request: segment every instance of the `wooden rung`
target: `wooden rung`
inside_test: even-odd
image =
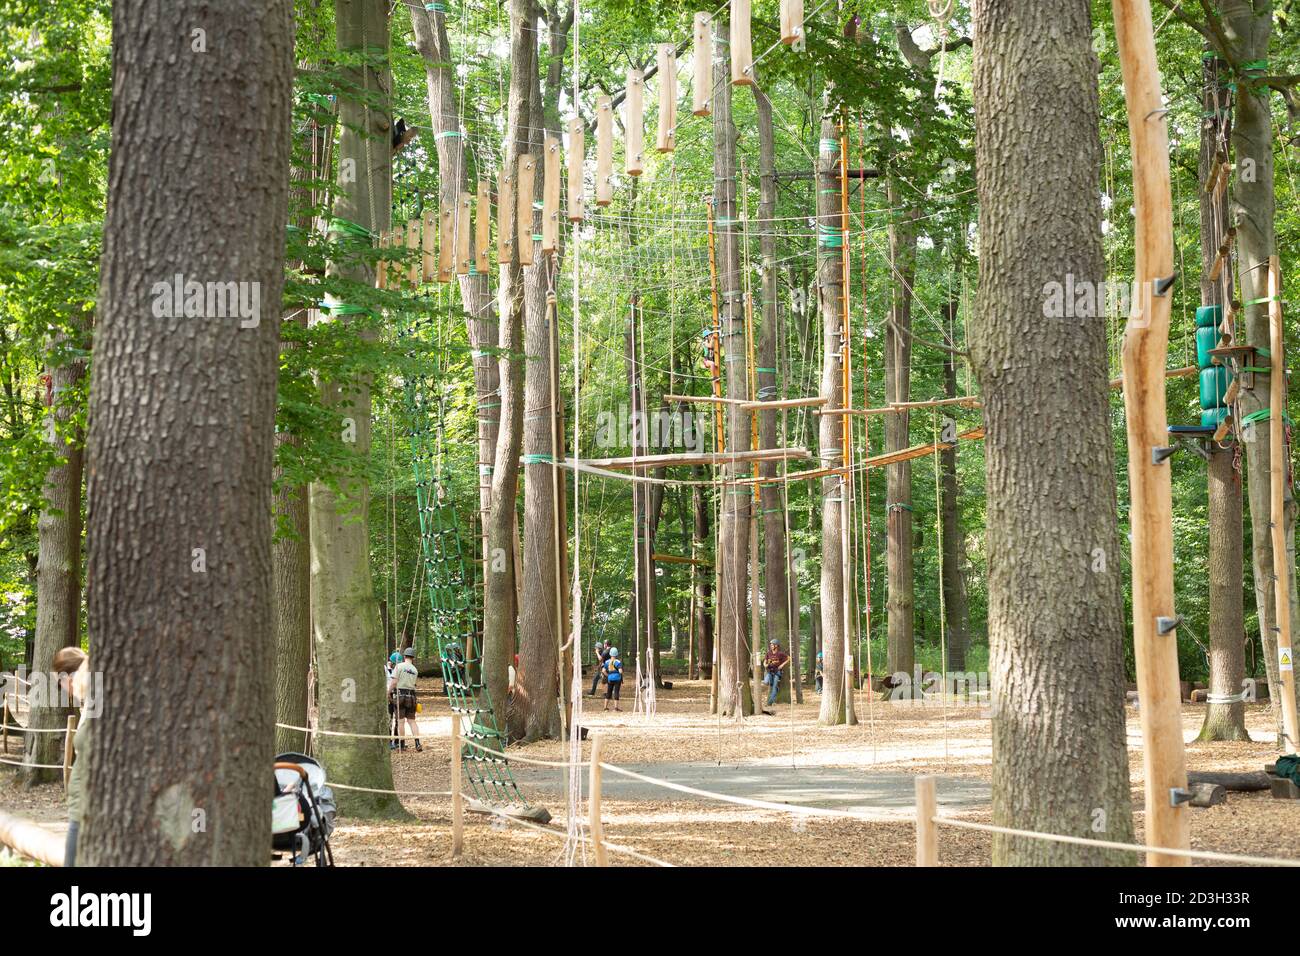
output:
[[[541,252],[549,254],[555,253],[558,249],[560,214],[559,210],[560,198],[560,181],[561,167],[560,142],[558,138],[549,135],[544,138],[543,153],[543,168],[544,174],[543,189],[542,232]]]
[[[529,154],[521,154],[518,163],[518,174],[516,178],[516,241],[519,266],[530,266],[534,263],[533,222],[533,203],[536,159]]]
[[[644,73],[638,69],[630,69],[627,76],[625,103],[626,171],[628,175],[639,176],[643,173]]]
[[[711,566],[712,562],[706,559],[698,558],[691,558],[674,555],[656,553],[652,555],[652,560],[662,563],[683,564],[698,566]]]
[[[509,173],[503,171],[498,177],[498,236],[497,241],[498,263],[504,265],[512,260],[515,233],[514,222],[515,205],[514,201],[513,178]]]
[[[438,277],[437,260],[437,213],[429,206],[424,211],[421,224],[422,232],[422,279],[426,282],[436,281]]]
[[[731,77],[733,85],[753,85],[753,60],[751,36],[751,0],[731,0],[730,21],[730,37]]]
[[[980,400],[972,396],[957,397],[916,402],[898,403],[892,403],[884,407],[867,409],[843,408],[825,409],[818,413],[822,415],[844,415],[867,416],[883,414],[899,414],[916,409],[957,405],[963,407],[976,408],[981,406]]]
[[[657,70],[659,82],[659,103],[656,148],[659,153],[671,152],[675,147],[676,106],[677,94],[677,71],[675,47],[670,43],[660,43],[657,50]]]
[[[384,291],[387,287],[387,276],[388,270],[386,260],[381,259],[376,262],[375,277],[376,288]],[[387,248],[388,242],[388,233],[380,232],[377,242],[377,248],[382,251]]]
[[[412,220],[407,223],[406,230],[406,246],[409,252],[422,252],[421,229],[421,220]],[[413,288],[419,286],[422,274],[422,256],[413,256],[407,270],[407,280]]]
[[[711,404],[727,404],[743,406],[749,404],[748,400],[727,398],[719,396],[707,396],[664,394],[663,401],[675,401],[688,403]]]
[[[1230,414],[1218,425],[1212,437],[1214,442],[1222,442],[1227,436],[1232,426],[1232,418]]]
[[[452,203],[443,201],[440,205],[438,282],[450,282],[454,272],[454,254],[455,208]]]
[[[583,124],[580,118],[575,117],[569,121],[569,135],[567,216],[570,222],[582,222],[584,218],[584,197],[583,174],[585,155],[585,133]]]
[[[693,48],[692,64],[693,68],[693,91],[692,110],[694,116],[708,116],[711,110],[710,104],[712,85],[712,19],[708,13],[697,12],[694,17]]]
[[[1218,156],[1216,156],[1203,184],[1203,191],[1207,194],[1213,193],[1217,187],[1218,180],[1221,169],[1221,162]]]
[[[1221,166],[1218,177],[1215,189],[1215,194],[1216,198],[1222,196],[1229,182],[1231,174],[1235,167],[1235,164],[1226,163]]]
[[[780,15],[780,38],[782,43],[788,45],[798,42],[803,36],[804,5],[803,0],[781,0]]]
[[[608,96],[601,96],[596,99],[596,119],[597,149],[595,195],[597,206],[607,206],[612,202],[613,194],[612,172],[613,166],[613,116],[612,99]]]
[[[456,271],[458,275],[466,275],[470,273],[472,257],[472,195],[467,191],[462,191],[459,198],[456,231]]]
[[[1223,399],[1223,404],[1229,406],[1235,402],[1238,396],[1240,389],[1240,380],[1234,377],[1230,382]]]
[[[477,187],[475,247],[475,270],[481,274],[487,274],[490,270],[490,255],[491,206],[490,187],[488,180],[479,180]]]

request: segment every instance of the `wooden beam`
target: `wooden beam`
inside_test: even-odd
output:
[[[747,400],[727,398],[720,396],[704,396],[667,394],[662,397],[664,401],[673,401],[689,403],[710,404],[731,404],[744,406],[751,403]]]
[[[656,150],[661,153],[673,152],[675,145],[677,82],[677,72],[675,46],[670,43],[660,43],[657,49],[657,55],[659,86],[659,106],[656,143]]]
[[[753,85],[753,59],[751,33],[751,0],[730,0],[730,30],[729,41],[731,69],[731,78],[733,85]]]
[[[534,245],[532,237],[533,215],[533,202],[536,160],[532,155],[524,154],[518,157],[518,172],[516,180],[516,208],[515,219],[516,231],[517,261],[519,266],[531,266],[534,261]]]
[[[498,265],[506,265],[511,261],[514,243],[514,218],[515,208],[513,186],[513,177],[509,172],[503,171],[498,175],[498,228],[497,247]]]
[[[559,138],[547,135],[544,140],[543,153],[543,199],[541,252],[548,254],[558,251],[560,212],[560,188],[561,160]]]
[[[640,176],[643,171],[644,103],[643,105],[644,77],[643,71],[636,69],[630,69],[627,75],[625,109],[625,121],[626,173],[631,176]]]
[[[633,468],[639,470],[665,467],[702,465],[715,467],[778,460],[808,460],[811,456],[807,449],[799,447],[716,453],[709,452],[693,453],[677,453],[597,459],[581,459],[576,465],[613,470]],[[573,467],[573,459],[567,459],[565,464]]]
[[[437,278],[439,282],[450,282],[454,272],[454,242],[456,209],[453,202],[441,202],[440,215],[438,273]]]
[[[1188,377],[1197,377],[1200,370],[1196,365],[1188,366],[1170,369],[1165,369],[1165,378]],[[1123,376],[1110,380],[1109,384],[1111,389],[1118,389],[1122,388],[1123,382]]]
[[[893,403],[883,407],[870,409],[839,408],[835,409],[825,409],[818,413],[824,415],[843,415],[866,416],[885,414],[898,414],[916,409],[947,406],[959,406],[973,408],[981,407],[980,399],[970,396],[917,402]]]
[[[862,463],[865,468],[878,468],[927,456],[936,452],[953,447],[952,443],[939,442],[913,446],[909,448],[866,458]],[[985,429],[981,426],[958,434],[958,440],[982,440],[985,436]]]
[[[464,276],[470,273],[472,258],[472,195],[467,191],[462,191],[459,199],[456,231],[456,275]]]
[[[798,42],[803,36],[804,5],[803,0],[781,0],[780,11],[780,39],[783,44],[790,45]]]
[[[712,83],[712,22],[710,14],[703,12],[696,12],[694,18],[693,47],[693,116],[710,116],[711,108],[710,104]]]
[[[601,96],[596,99],[596,122],[597,144],[595,194],[597,206],[608,206],[612,201],[613,196],[612,175],[613,161],[612,157],[613,141],[612,125],[613,119],[612,99],[608,96]]]
[[[30,821],[0,811],[0,843],[12,849],[19,855],[55,867],[61,867],[64,862],[64,839]]]
[[[818,407],[827,403],[827,397],[809,397],[764,401],[748,401],[741,404],[742,409],[749,411],[766,411],[805,407]]]
[[[477,186],[475,246],[475,270],[481,274],[487,274],[490,269],[490,259],[489,252],[490,246],[491,212],[490,183],[486,180],[479,180]]]
[[[1149,0],[1111,0],[1122,71],[1132,154],[1135,224],[1135,278],[1139,292],[1125,331],[1122,362],[1128,448],[1134,648],[1143,741],[1146,846],[1187,850],[1190,840],[1189,809],[1174,802],[1174,795],[1187,789],[1178,666],[1177,618],[1174,603],[1171,464],[1153,453],[1167,444],[1166,387],[1171,294],[1156,295],[1156,285],[1175,275],[1167,113],[1162,99]],[[1147,865],[1172,866],[1189,865],[1188,858],[1148,851]]]
[[[569,122],[569,135],[567,216],[570,222],[582,222],[585,216],[584,207],[584,193],[583,172],[585,156],[585,135],[584,124],[580,118],[576,117]]]

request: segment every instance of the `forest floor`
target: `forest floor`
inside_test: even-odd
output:
[[[583,724],[602,737],[603,762],[708,791],[779,803],[846,809],[872,816],[872,820],[818,818],[727,804],[604,773],[603,817],[606,840],[654,859],[678,865],[911,865],[914,859],[913,778],[934,774],[942,814],[990,823],[991,727],[983,705],[889,702],[857,697],[857,726],[817,727],[817,696],[805,687],[803,704],[778,704],[775,713],[739,721],[708,715],[708,682],[674,680],[674,689],[658,691],[654,717],[634,712],[630,690],[621,712],[602,711],[603,699],[584,698]],[[341,818],[332,842],[338,865],[553,865],[563,861],[567,783],[564,770],[513,764],[525,797],[551,811],[550,834],[496,818],[467,815],[462,858],[450,860],[450,806],[447,796],[404,796],[403,803],[416,819],[402,823],[369,823]],[[1224,805],[1191,811],[1193,849],[1300,859],[1300,847],[1282,835],[1294,832],[1298,803],[1272,799],[1268,793],[1230,793]],[[399,791],[447,791],[450,785],[450,713],[438,679],[421,681],[423,750],[393,753],[394,785]],[[1248,704],[1247,723],[1252,742],[1196,743],[1204,705],[1183,705],[1189,770],[1255,771],[1276,757],[1269,705]],[[12,767],[0,770],[0,808],[62,831],[66,818],[59,784],[24,792],[12,786]],[[992,837],[980,832],[940,828],[940,859],[945,866],[990,865]],[[1138,714],[1131,706],[1126,709],[1135,826],[1141,841],[1143,772]],[[510,748],[520,758],[560,762],[568,756],[565,742],[546,741]],[[611,865],[645,865],[642,860],[611,853]]]

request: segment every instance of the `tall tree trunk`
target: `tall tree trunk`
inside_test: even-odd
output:
[[[848,647],[844,609],[851,583],[845,580],[844,543],[849,530],[845,525],[843,498],[850,493],[850,478],[842,473],[822,478],[821,635],[824,658],[824,685],[819,716],[820,724],[832,725],[854,722],[851,676],[852,659]],[[848,397],[844,395],[841,341],[844,329],[843,304],[844,266],[840,243],[827,240],[842,237],[844,225],[841,200],[839,129],[831,118],[822,119],[821,142],[817,160],[818,184],[818,303],[823,322],[823,365],[820,396],[826,399],[828,408],[845,408]],[[819,449],[823,467],[842,468],[845,415],[820,416]]]
[[[1246,344],[1269,350],[1268,257],[1277,251],[1276,239],[1272,116],[1269,101],[1270,91],[1246,81],[1237,82],[1232,139],[1236,167],[1232,192],[1232,217],[1237,226],[1237,248],[1242,302],[1255,302],[1244,307]],[[1252,563],[1256,601],[1272,708],[1280,744],[1282,740],[1281,684],[1278,667],[1270,493],[1270,431],[1277,416],[1271,415],[1249,427],[1244,438],[1252,538]],[[1218,51],[1237,65],[1267,59],[1272,26],[1272,3],[1267,0],[1249,0],[1224,9],[1225,34],[1235,42],[1231,49]],[[1298,613],[1294,551],[1295,501],[1289,473],[1284,492],[1283,523],[1288,554],[1287,583],[1292,622]],[[1251,386],[1240,389],[1239,408],[1243,418],[1270,407],[1270,375],[1255,372]],[[1272,367],[1262,356],[1254,364],[1264,367]]]
[[[470,190],[464,133],[459,124],[461,106],[444,10],[430,10],[422,0],[404,0],[411,20],[416,48],[424,61],[433,139],[438,159],[440,204],[455,206],[461,192]],[[489,274],[471,270],[470,274],[458,276],[458,287],[465,314],[473,367],[477,416],[480,527],[485,528],[491,500],[491,480],[502,408],[499,400],[500,372],[494,350],[498,340],[499,324]],[[485,536],[477,541],[480,561],[486,557]]]
[[[42,493],[47,502],[37,521],[38,553],[36,572],[36,624],[32,658],[33,685],[29,693],[29,726],[32,730],[62,727],[69,709],[60,705],[60,692],[52,674],[53,658],[62,647],[80,646],[81,564],[81,488],[83,469],[82,437],[72,421],[80,399],[76,394],[86,374],[86,359],[59,354],[70,345],[78,348],[85,344],[61,334],[51,347],[47,364],[49,407],[46,413],[46,442],[60,461],[47,470]],[[59,764],[63,741],[57,733],[28,733],[25,740],[24,762],[33,766],[20,768],[19,777],[25,787],[60,779],[58,768],[35,766]],[[84,336],[89,324],[84,316],[72,323],[74,335]]]
[[[736,179],[736,129],[732,117],[732,88],[730,80],[730,49],[720,31],[715,36],[713,87],[714,178],[713,203],[721,316],[720,359],[724,364],[727,396],[734,398],[747,395],[746,359],[741,278]],[[754,710],[749,671],[748,576],[750,541],[750,489],[740,485],[723,485],[719,538],[720,581],[718,603],[720,668],[719,707],[723,715],[749,716]],[[751,415],[736,404],[725,405],[727,451],[747,450],[751,436]],[[725,480],[749,474],[748,465],[723,465],[720,473]],[[727,29],[721,20],[718,30]]]
[[[1212,441],[1207,472],[1208,479],[1209,693],[1225,697],[1240,694],[1245,671],[1243,588],[1243,490],[1235,446],[1224,449]],[[1220,70],[1227,68],[1224,62],[1212,56],[1203,60],[1204,86],[1198,170],[1198,180],[1204,183],[1215,165],[1216,156],[1230,135],[1230,116],[1219,108],[1228,95],[1225,81],[1220,79]],[[1210,279],[1217,252],[1229,226],[1226,198],[1217,198],[1203,189],[1199,191],[1201,252],[1201,304],[1226,306],[1223,288],[1231,289],[1232,269],[1228,263],[1218,282]],[[1244,724],[1245,704],[1241,702],[1208,704],[1198,740],[1250,740]]]
[[[1100,234],[1097,60],[1091,49],[1091,24],[1087,0],[985,0],[975,5],[974,88],[980,251],[979,299],[969,336],[985,414],[990,665],[993,700],[993,818],[999,826],[1129,842],[1133,836],[1123,709],[1123,610],[1113,447],[1110,428],[1105,326],[1097,320],[1070,321],[1044,317],[1049,283],[1099,283],[1105,274]],[[994,865],[1089,865],[1133,862],[1132,856],[1088,847],[994,836]],[[1052,57],[1042,57],[1042,37],[1054,37]],[[1070,144],[1069,149],[1044,150],[1042,143]]]
[[[912,462],[901,462],[886,467],[887,558],[887,666],[890,673],[906,675],[911,681],[915,664],[915,620],[912,483]],[[910,368],[912,345],[910,336],[917,239],[916,219],[920,210],[910,209],[897,213],[898,219],[891,221],[888,234],[889,245],[891,300],[884,344],[885,394],[887,402],[908,402],[910,391]],[[884,452],[897,452],[910,446],[910,413],[884,415]],[[899,209],[905,200],[896,180],[891,175],[886,184],[887,201],[891,209]]]
[[[354,477],[338,491],[325,483],[314,483],[310,490],[311,602],[317,665],[318,723],[324,731],[380,735],[387,732],[386,689],[380,664],[385,656],[386,643],[372,581],[369,554],[369,483],[364,477]],[[345,59],[344,83],[339,92],[338,188],[333,216],[354,222],[376,235],[389,229],[391,215],[391,121],[387,97],[392,81],[388,70],[389,6],[386,0],[335,0],[336,46]],[[317,751],[332,776],[346,784],[383,790],[392,788],[391,764],[385,739],[321,735]],[[352,449],[361,461],[368,458],[372,433],[370,381],[344,383],[321,380],[321,404],[343,416],[345,441],[355,437]],[[351,817],[399,816],[403,811],[395,795],[346,790],[337,793],[340,810]],[[373,268],[364,260],[345,253],[328,265],[327,274],[366,285],[373,284]]]
[[[757,400],[775,400],[780,396],[777,376],[779,336],[777,250],[775,217],[776,209],[775,152],[771,101],[755,83],[751,87],[755,99],[759,139],[760,198],[756,220],[760,230],[761,286],[761,330],[757,351],[756,381],[758,389]],[[790,624],[789,584],[783,488],[775,484],[762,485],[761,496],[764,544],[764,598],[768,639],[780,641],[791,657],[788,673],[784,675],[779,699],[787,702],[791,686],[799,698],[800,654]],[[765,411],[760,414],[759,431],[760,447],[778,448],[777,412]],[[760,474],[767,477],[776,476],[778,463],[774,461],[760,465]]]
[[[78,855],[84,866],[256,865],[269,863],[267,749],[273,739],[271,596],[271,497],[279,326],[287,200],[294,34],[290,3],[230,0],[217,16],[207,2],[177,0],[171,3],[118,3],[113,10],[115,110],[88,441],[88,627],[103,688],[87,765],[87,803]],[[178,273],[188,283],[238,283],[247,307],[231,317],[214,302],[174,301]],[[161,634],[174,653],[159,653]]]
[[[965,579],[964,540],[960,520],[957,462],[958,447],[956,443],[940,451],[941,486],[943,595],[944,599],[944,621],[947,634],[947,663],[949,671],[965,671],[966,655],[969,644],[969,614]],[[957,398],[956,359],[950,352],[944,359],[945,397]],[[958,302],[952,300],[946,309],[951,329],[958,307]]]
[[[502,270],[502,301],[507,312],[500,326],[499,359],[502,418],[497,438],[487,533],[488,546],[484,628],[483,680],[493,706],[506,711],[508,670],[512,660],[516,630],[514,552],[519,458],[522,447],[524,390],[523,331],[525,310],[544,305],[545,293],[540,283],[538,244],[534,243],[534,266],[520,266],[518,248]],[[505,169],[518,186],[519,157],[526,154],[541,157],[532,134],[535,92],[538,87],[536,9],[534,0],[511,0],[512,45]],[[535,177],[534,198],[538,198],[542,177],[539,163]],[[534,213],[532,234],[536,234],[537,217]]]

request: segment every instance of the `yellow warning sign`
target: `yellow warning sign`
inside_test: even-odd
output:
[[[1291,648],[1279,648],[1279,671],[1293,671],[1293,653]]]

